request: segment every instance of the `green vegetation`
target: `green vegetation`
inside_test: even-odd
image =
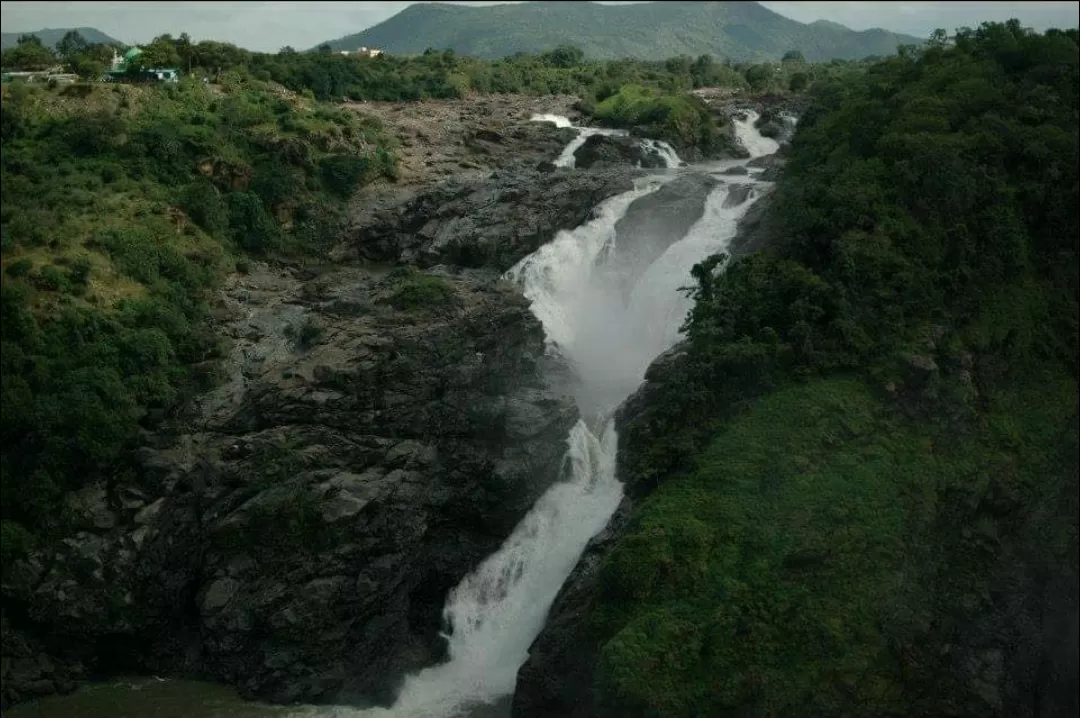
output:
[[[492,62],[447,51],[428,50],[417,56],[345,56],[327,51],[300,53],[287,47],[276,53],[252,53],[232,45],[211,41],[194,43],[184,34],[176,38],[164,34],[142,48],[137,65],[179,68],[186,74],[232,84],[272,80],[297,93],[309,93],[316,100],[388,101],[457,98],[473,93],[578,94],[587,102],[605,100],[626,85],[638,85],[676,95],[700,87],[748,88],[758,92],[786,92],[794,82],[797,90],[810,82],[865,67],[865,63],[840,60],[810,64],[800,60],[795,50],[781,63],[734,63],[707,55],[673,57],[663,61],[600,61],[587,59],[580,49],[565,44],[535,55],[520,53]],[[3,65],[14,69],[29,69],[61,62],[70,70],[86,77],[98,77],[111,57],[114,46],[92,44],[74,32],[66,35],[55,53],[30,36],[4,56]],[[28,54],[38,59],[28,62]]]
[[[355,112],[296,99],[254,82],[214,89],[188,82],[168,87],[72,85],[59,90],[21,86],[5,87],[2,106],[2,297],[0,325],[4,447],[2,470],[4,565],[9,565],[9,536],[25,547],[31,534],[47,535],[64,527],[58,506],[63,493],[98,477],[118,476],[125,471],[125,449],[138,431],[176,410],[186,395],[213,382],[218,346],[208,322],[207,296],[224,274],[241,265],[243,256],[314,255],[329,247],[346,200],[360,185],[395,174],[394,162],[378,122]],[[319,338],[307,329],[299,340],[307,346]]]
[[[396,271],[400,280],[398,285],[386,300],[389,305],[399,310],[412,311],[444,312],[459,305],[459,299],[452,284],[442,277],[421,273],[411,268]]]
[[[494,62],[432,49],[414,57],[380,56],[344,56],[328,51],[300,53],[286,47],[276,54],[252,53],[231,45],[211,41],[194,43],[186,36],[163,35],[146,45],[130,67],[181,67],[187,75],[239,86],[271,81],[305,97],[321,101],[390,101],[463,98],[473,93],[575,94],[582,98],[580,109],[603,125],[632,128],[648,136],[668,141],[681,151],[716,157],[730,147],[730,134],[719,131],[705,105],[688,91],[705,87],[776,94],[801,92],[813,83],[864,72],[868,63],[838,60],[814,64],[805,63],[799,51],[788,51],[781,63],[731,63],[708,55],[672,57],[664,61],[589,61],[579,48],[563,44],[537,55],[517,54]],[[78,33],[70,32],[59,42],[55,54],[30,36],[5,53],[4,65],[21,68],[48,66],[62,60],[68,70],[88,78],[100,77],[114,48],[87,43]],[[344,197],[371,176],[394,171],[385,154],[373,158],[329,157],[320,160],[320,174]],[[231,211],[249,215],[257,223],[257,210],[237,205]],[[203,207],[195,195],[189,205]]]
[[[857,32],[833,23],[804,24],[779,15],[754,2],[739,3],[657,2],[628,5],[603,5],[583,2],[551,4],[535,2],[482,8],[428,3],[411,6],[393,17],[362,32],[327,43],[327,49],[353,51],[361,47],[377,47],[395,54],[418,54],[427,48],[446,49],[490,59],[506,57],[518,53],[543,53],[568,43],[580,48],[586,57],[597,59],[635,58],[657,60],[679,55],[711,54],[739,61],[779,60],[793,48],[812,61],[894,54],[899,44],[918,42],[914,38],[878,30]]]
[[[1024,611],[1042,612],[1048,572],[1076,576],[1078,511],[1077,370],[1079,356],[1078,35],[1075,30],[1034,34],[1013,22],[957,32],[952,46],[938,33],[928,46],[876,64],[865,74],[816,87],[812,108],[802,119],[774,208],[781,220],[775,247],[715,272],[723,256],[698,264],[686,354],[648,425],[631,430],[622,441],[631,492],[651,494],[605,564],[591,630],[602,651],[595,686],[601,716],[726,716],[1007,715],[1034,685],[976,665],[969,656],[990,650],[1015,661],[1017,640],[1040,641]]]
[[[616,93],[604,99],[591,108],[591,116],[601,124],[610,127],[633,128],[644,136],[667,141],[678,149],[697,147],[708,157],[727,145],[705,103],[692,95],[673,95],[635,85],[625,85]]]

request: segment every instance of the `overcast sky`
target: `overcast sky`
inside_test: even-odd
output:
[[[253,50],[276,51],[286,44],[303,50],[325,41],[361,31],[388,18],[413,3],[405,2],[0,2],[1,27],[6,33],[50,28],[89,26],[127,43],[143,43],[160,34],[187,32],[195,41],[209,39],[227,41]],[[934,28],[943,27],[950,31],[961,26],[977,26],[980,21],[1019,18],[1023,24],[1042,30],[1048,27],[1076,27],[1080,21],[1080,3],[1073,2],[762,2],[769,9],[805,23],[824,18],[858,29],[876,27],[926,37]],[[468,5],[493,5],[499,2],[459,2]]]

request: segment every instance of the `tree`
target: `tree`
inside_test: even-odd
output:
[[[179,53],[175,41],[169,33],[155,38],[147,45],[142,47],[142,53],[135,64],[144,67],[162,68],[167,67],[177,68],[184,63]]]
[[[52,51],[43,45],[38,37],[33,35],[23,35],[18,40],[16,45],[5,50],[0,55],[0,66],[16,70],[37,71],[45,70],[55,65],[56,58]]]
[[[332,51],[332,46],[328,43],[323,43],[317,47],[317,52],[324,54],[330,54]]]
[[[181,34],[175,43],[175,48],[184,69],[190,73],[193,64],[194,56],[194,47],[189,35],[186,32]]]
[[[745,73],[745,78],[751,89],[751,90],[758,91],[764,90],[769,84],[773,75],[773,70],[769,65],[761,64],[749,66]]]
[[[81,78],[85,80],[96,80],[102,77],[107,68],[105,63],[98,60],[88,53],[84,53],[75,56],[73,60],[67,64],[69,69]]]
[[[714,60],[709,54],[702,54],[693,63],[690,68],[690,72],[695,87],[701,87],[709,85],[714,74]]]
[[[570,68],[579,65],[584,60],[584,55],[583,51],[576,47],[569,45],[560,45],[550,52],[546,53],[542,56],[543,61],[550,66],[562,68]]]
[[[809,77],[807,73],[801,72],[797,72],[792,75],[789,81],[789,89],[793,92],[800,92],[806,89],[806,88],[809,83]]]
[[[806,63],[805,59],[800,50],[789,50],[782,58],[782,62],[787,63]]]
[[[65,62],[70,63],[74,61],[75,56],[85,51],[88,47],[88,43],[78,31],[74,30],[69,30],[57,44],[56,48],[58,56]]]

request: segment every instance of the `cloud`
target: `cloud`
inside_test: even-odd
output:
[[[275,51],[286,44],[303,50],[324,41],[358,32],[391,17],[412,3],[405,2],[0,2],[3,29],[7,32],[82,26],[94,27],[126,43],[144,43],[161,34],[186,32],[196,40],[214,39],[229,42],[254,50]],[[1041,30],[1051,26],[1077,27],[1080,4],[1073,2],[980,3],[968,2],[762,2],[769,9],[805,23],[824,18],[858,29],[879,27],[924,37],[937,26],[952,30],[960,26],[977,26],[980,21],[1019,18],[1023,23]],[[467,5],[495,5],[501,2],[460,2]]]

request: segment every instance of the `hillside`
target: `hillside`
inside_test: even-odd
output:
[[[7,32],[0,34],[0,51],[15,45],[21,36],[28,34],[37,36],[47,47],[54,49],[67,32],[75,30],[90,44],[126,44],[94,28],[85,27],[77,28],[50,28],[27,32]]]
[[[582,49],[590,59],[638,58],[662,59],[678,55],[710,54],[740,60],[778,59],[788,50],[800,50],[807,60],[853,59],[894,53],[898,44],[919,43],[919,39],[878,29],[857,32],[833,23],[802,24],[773,12],[754,2],[674,2],[611,6],[588,2],[532,3],[479,7],[424,3],[412,5],[393,17],[362,32],[329,42],[331,49],[352,51],[362,47],[377,47],[396,54],[420,53],[428,48],[447,49],[486,58],[497,58],[520,52],[537,53],[568,43]]]

